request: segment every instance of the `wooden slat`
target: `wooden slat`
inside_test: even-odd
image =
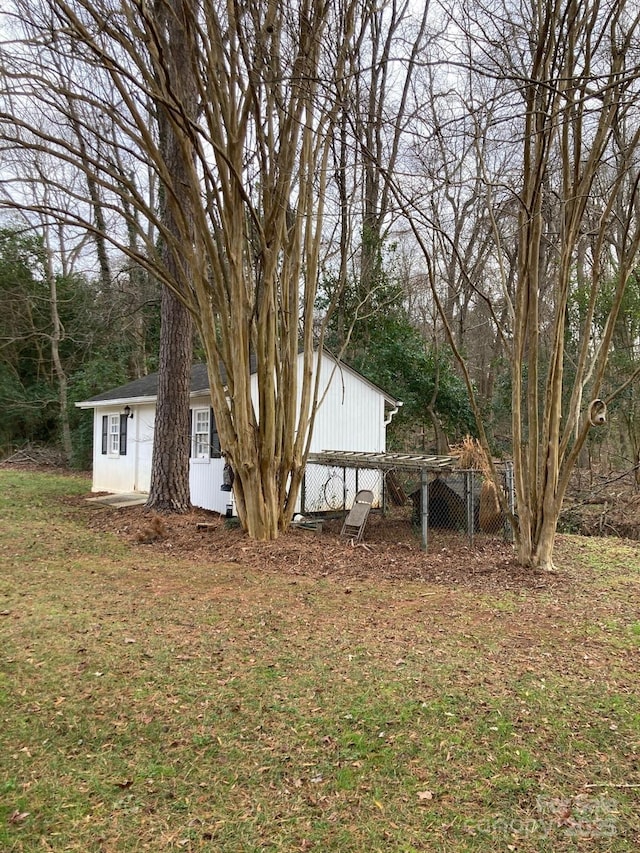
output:
[[[361,453],[353,451],[325,451],[309,455],[308,462],[313,464],[334,465],[358,468],[371,468],[382,470],[402,469],[409,470],[443,470],[452,468],[457,465],[457,457],[451,456],[438,456],[422,454],[384,453],[369,452]]]

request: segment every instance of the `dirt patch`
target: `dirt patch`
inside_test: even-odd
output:
[[[340,536],[341,520],[335,519],[325,521],[321,532],[292,528],[273,542],[257,542],[250,539],[240,529],[215,513],[197,509],[183,515],[163,516],[161,525],[153,524],[156,514],[140,506],[109,508],[92,505],[89,511],[89,526],[113,533],[135,546],[202,562],[236,563],[259,570],[285,572],[295,575],[349,579],[421,580],[449,585],[464,585],[489,591],[522,588],[547,588],[567,583],[567,577],[525,569],[517,564],[511,543],[497,537],[477,536],[472,545],[466,536],[444,531],[434,531],[430,538],[428,553],[421,550],[419,537],[407,519],[371,514],[366,528],[365,541],[355,545]]]

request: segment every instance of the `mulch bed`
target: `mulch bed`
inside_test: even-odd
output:
[[[498,537],[477,536],[472,545],[467,536],[449,531],[432,531],[427,553],[421,550],[419,536],[407,519],[371,514],[365,532],[364,541],[355,545],[340,536],[341,520],[326,520],[321,533],[294,527],[272,542],[259,542],[249,539],[237,525],[233,525],[216,513],[197,510],[181,515],[164,515],[159,523],[157,514],[141,506],[114,508],[92,505],[88,517],[90,527],[115,534],[139,548],[203,562],[236,563],[255,570],[284,572],[312,577],[328,577],[347,580],[378,578],[388,580],[420,581],[469,586],[484,590],[553,587],[567,582],[567,577],[523,568],[516,562],[512,544]]]

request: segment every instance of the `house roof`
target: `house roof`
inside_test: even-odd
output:
[[[157,398],[158,388],[158,373],[156,372],[101,393],[92,397],[87,400],[76,403],[77,408],[92,408],[101,403],[114,402],[148,402]],[[206,363],[193,364],[191,369],[190,388],[191,395],[196,395],[208,392],[209,384]],[[357,371],[340,361],[340,366],[350,371],[361,379],[365,383],[383,395],[388,403],[394,407],[402,404],[398,400],[385,392]],[[257,368],[255,357],[251,358],[251,374],[255,373]],[[325,351],[322,358],[328,357],[335,361],[335,358]],[[222,368],[224,381],[224,368]]]
[[[158,392],[158,373],[156,372],[96,395],[81,404],[107,402],[125,399],[129,400],[154,399]],[[206,364],[194,364],[191,370],[190,389],[192,393],[206,392],[209,387]]]

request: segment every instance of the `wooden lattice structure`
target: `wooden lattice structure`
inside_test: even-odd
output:
[[[460,495],[456,496],[457,511],[461,513],[469,538],[473,542],[480,488],[477,483],[483,479],[483,473],[474,469],[460,469],[458,456],[411,453],[336,451],[326,451],[308,455],[308,465],[331,466],[342,469],[345,473],[349,471],[353,472],[356,493],[362,486],[360,471],[382,471],[391,500],[402,499],[402,490],[394,475],[398,472],[412,472],[420,475],[419,493],[414,496],[414,504],[420,523],[422,549],[427,550],[430,509],[430,495],[432,501],[442,499],[434,487],[434,478],[439,481],[454,477],[461,483]],[[511,463],[500,463],[503,485],[509,511],[513,513],[514,505],[513,475]]]

